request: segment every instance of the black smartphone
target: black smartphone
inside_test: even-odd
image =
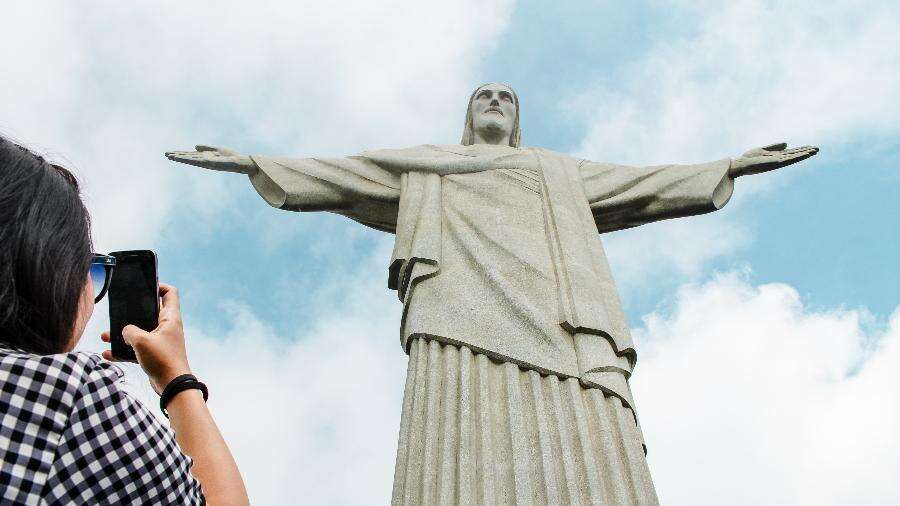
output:
[[[111,353],[116,360],[137,362],[134,351],[122,338],[122,329],[129,324],[150,332],[157,327],[160,306],[157,267],[157,258],[154,252],[149,250],[132,250],[109,253],[117,259],[109,287],[109,304]]]

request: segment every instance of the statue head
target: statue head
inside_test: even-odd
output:
[[[519,102],[517,96],[510,86],[500,83],[489,83],[480,86],[473,92],[469,100],[464,130],[461,144],[470,145],[478,143],[497,144],[507,144],[513,147],[519,147],[521,135],[519,124]]]

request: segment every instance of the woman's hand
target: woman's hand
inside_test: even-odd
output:
[[[160,283],[160,292],[162,303],[157,326],[151,333],[132,325],[126,326],[123,330],[123,338],[134,350],[139,364],[149,377],[153,389],[159,394],[172,379],[183,374],[191,374],[186,352],[183,327],[177,290],[174,286]],[[110,350],[103,351],[103,357],[109,360],[113,358]],[[107,343],[110,339],[109,332],[104,332],[100,337]]]
[[[172,398],[166,409],[177,442],[182,452],[194,459],[191,472],[201,485],[208,504],[243,505],[249,503],[243,480],[231,453],[211,415],[200,391],[192,389],[179,393]],[[125,342],[133,347],[139,363],[150,379],[151,385],[158,394],[171,380],[180,375],[190,373],[186,352],[183,328],[177,291],[172,285],[160,283],[160,292],[162,303],[157,327],[150,333],[131,324],[122,329]],[[105,350],[102,357],[113,360],[110,350]],[[110,339],[109,332],[105,332],[100,336],[107,343]]]

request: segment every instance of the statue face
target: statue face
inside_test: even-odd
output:
[[[471,105],[471,113],[474,131],[483,139],[492,143],[506,143],[516,123],[516,109],[512,90],[507,86],[500,84],[489,84],[480,88],[475,95]]]

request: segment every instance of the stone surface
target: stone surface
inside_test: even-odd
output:
[[[410,359],[394,485],[394,504],[469,503],[656,503],[656,497],[645,461],[636,411],[628,383],[637,359],[599,234],[661,220],[701,214],[723,208],[732,194],[736,177],[777,169],[816,154],[818,148],[777,144],[748,151],[742,157],[699,164],[634,167],[587,161],[547,150],[520,146],[519,102],[511,87],[497,83],[478,87],[470,98],[461,144],[372,151],[345,158],[283,158],[243,155],[224,148],[197,145],[197,151],[166,153],[170,159],[210,169],[246,174],[261,197],[276,208],[294,211],[330,211],[396,236],[388,283],[404,305],[399,339]]]

